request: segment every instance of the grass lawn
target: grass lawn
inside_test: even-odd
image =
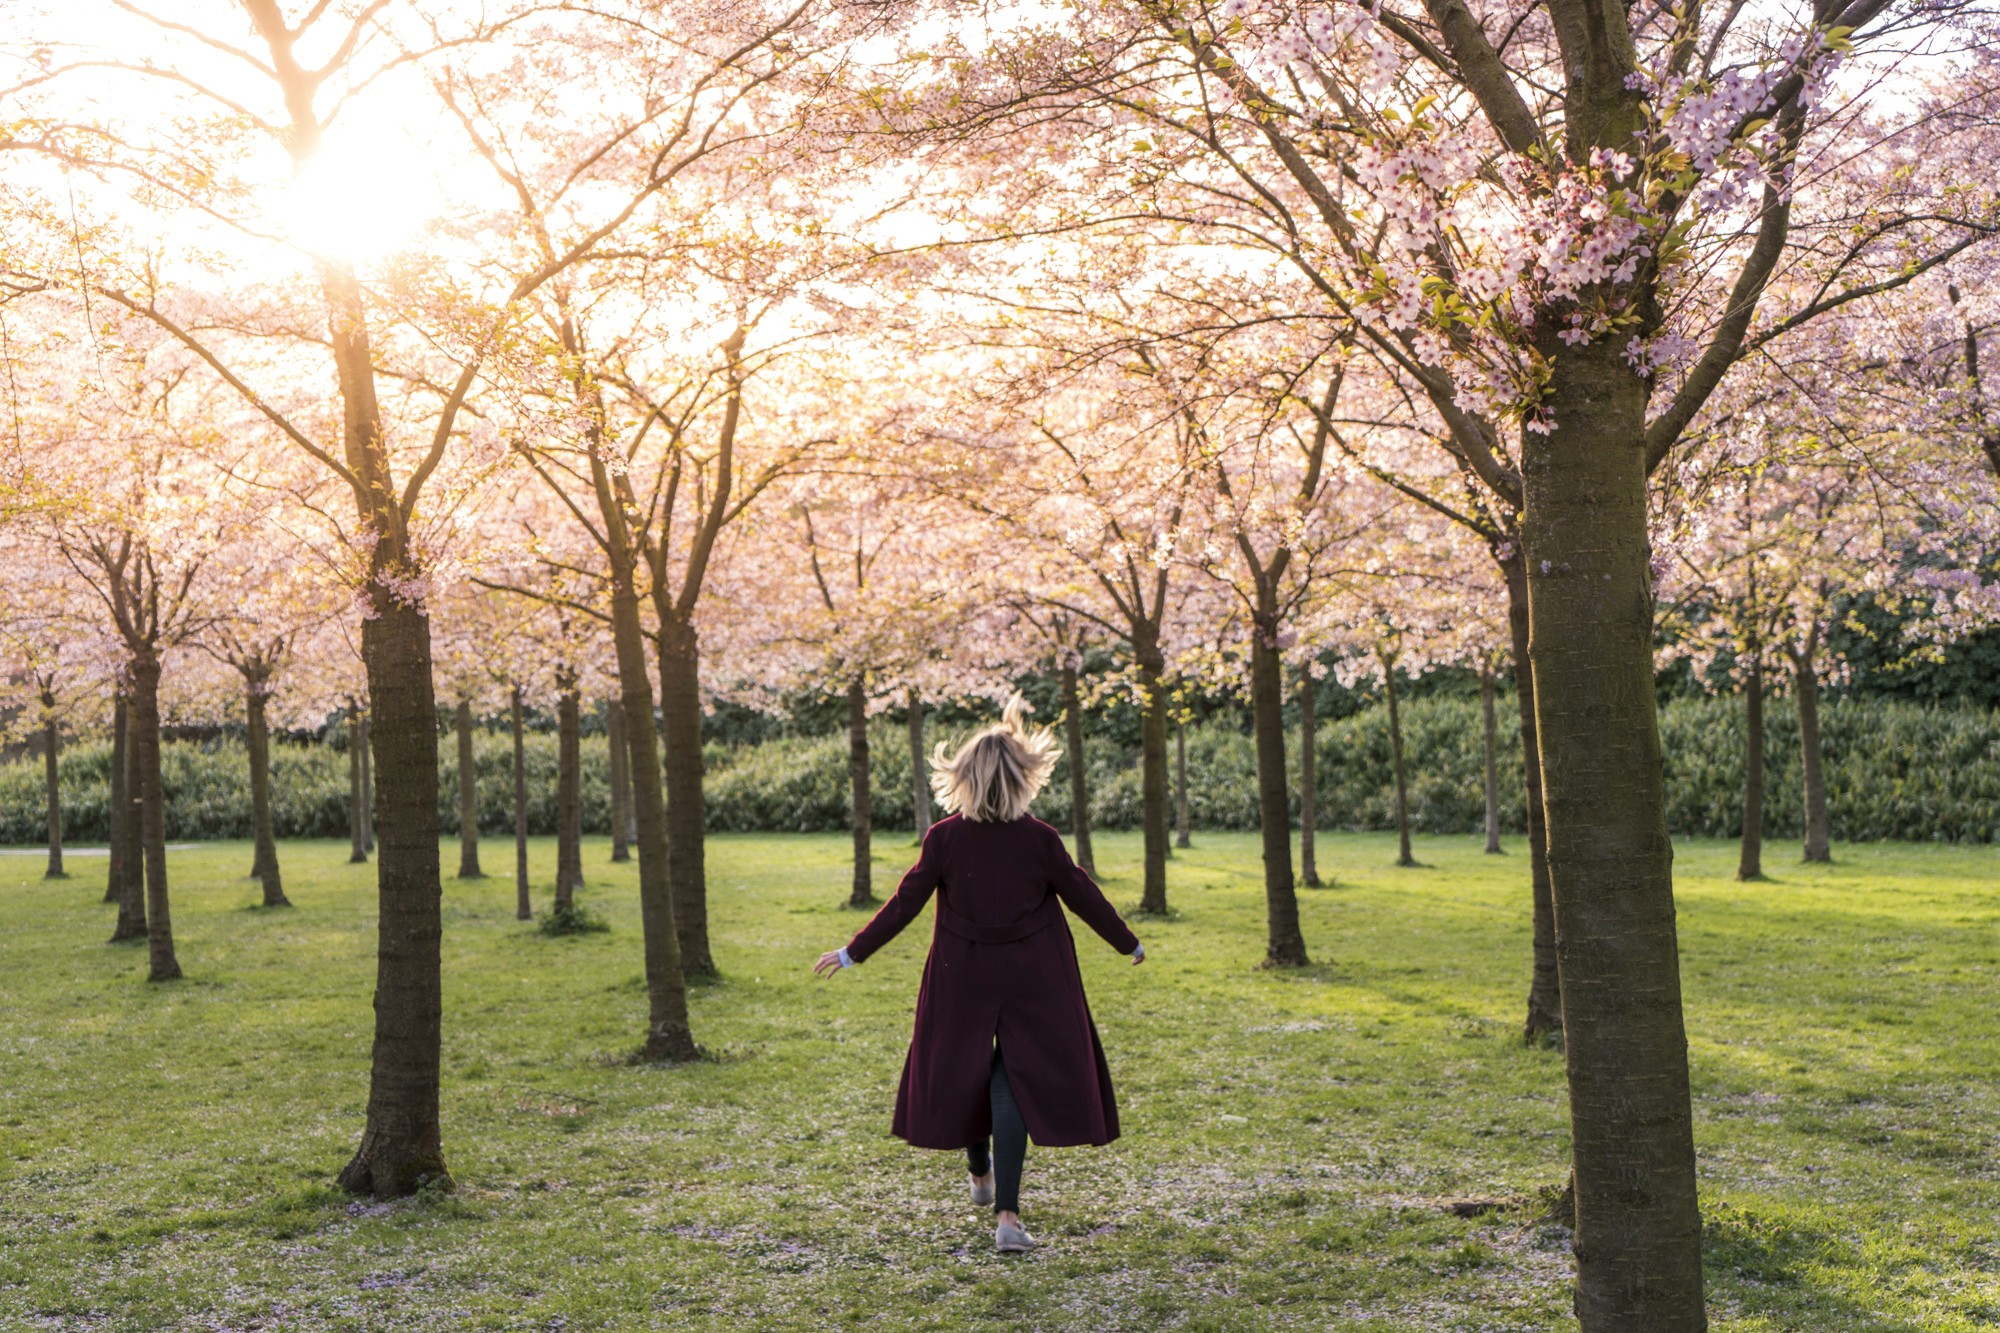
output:
[[[1301,893],[1312,969],[1262,973],[1262,899],[1255,836],[1206,834],[1172,863],[1173,920],[1138,923],[1150,961],[1134,969],[1078,926],[1085,976],[1120,1094],[1127,1136],[1108,1150],[1030,1151],[1023,1211],[1044,1247],[1026,1260],[996,1258],[955,1155],[912,1151],[886,1134],[928,924],[858,970],[815,983],[810,960],[852,932],[842,836],[719,836],[710,843],[710,892],[721,983],[694,993],[695,1030],[711,1057],[687,1068],[632,1067],[645,1013],[633,871],[588,845],[586,904],[611,919],[610,933],[551,939],[512,919],[512,877],[445,885],[445,1132],[457,1193],[390,1204],[355,1203],[330,1188],[360,1129],[371,1019],[373,867],[348,867],[344,843],[282,847],[291,911],[257,911],[242,844],[172,853],[181,983],[145,983],[143,947],[108,946],[100,860],[72,857],[73,880],[47,884],[34,857],[0,857],[0,1329],[1143,1329],[1534,1330],[1567,1328],[1567,1233],[1536,1222],[1535,1192],[1561,1182],[1567,1146],[1560,1053],[1516,1040],[1528,970],[1526,856],[1484,857],[1474,839],[1420,839],[1421,869],[1396,870],[1389,837],[1334,835],[1321,853],[1340,887]],[[1682,846],[1680,902],[1714,1327],[1734,1333],[1990,1329],[2000,1325],[2000,1095],[1995,1089],[1993,848],[1839,847],[1840,865],[1807,869],[1772,847],[1773,883],[1735,885],[1731,845]],[[1138,841],[1115,833],[1099,841],[1113,902],[1136,901]],[[1464,1220],[1437,1205],[1467,1195],[1520,1199],[1515,1207]],[[878,876],[890,887],[909,850],[887,835]],[[536,843],[537,901],[547,902],[554,846]],[[497,839],[486,863],[512,865]]]

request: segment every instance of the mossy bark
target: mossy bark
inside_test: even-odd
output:
[[[1060,682],[1068,763],[1073,847],[1076,863],[1089,874],[1096,875],[1092,845],[1088,777],[1077,667],[1067,661],[1060,670]]]
[[[857,676],[849,685],[846,695],[848,731],[848,772],[850,792],[850,826],[852,841],[852,875],[849,905],[856,908],[876,902],[872,889],[872,796],[870,784],[870,748],[867,730],[867,695],[864,681]]]
[[[460,859],[457,877],[461,879],[483,879],[479,853],[479,811],[472,711],[469,701],[460,700],[455,711]]]
[[[1575,1310],[1585,1333],[1693,1333],[1706,1327],[1688,1067],[1653,673],[1653,608],[1644,441],[1648,385],[1624,359],[1622,337],[1550,351],[1552,430],[1523,433],[1524,543],[1531,627],[1530,651],[1560,964],[1577,1204]]]

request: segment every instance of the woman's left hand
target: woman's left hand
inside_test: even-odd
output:
[[[844,968],[839,949],[821,954],[815,964],[813,970],[817,976],[830,976]]]

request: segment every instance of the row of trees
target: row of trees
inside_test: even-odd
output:
[[[1736,664],[1754,706],[1780,653],[1809,715],[1829,626],[1862,596],[1923,597],[1941,633],[1985,623],[2000,430],[1984,386],[2000,208],[1983,172],[2000,97],[1994,17],[1979,0],[1813,0],[1750,11],[1570,0],[1364,8],[1274,0],[1134,0],[1029,11],[839,0],[701,7],[257,0],[107,1],[1,19],[0,354],[8,369],[1,583],[24,674],[49,664],[48,697],[115,699],[155,978],[174,977],[158,762],[162,710],[199,709],[234,672],[257,755],[273,708],[367,719],[356,757],[357,847],[373,791],[381,929],[369,1115],[343,1185],[389,1195],[447,1175],[438,1120],[440,868],[436,721],[553,699],[570,739],[582,699],[614,699],[640,881],[651,1059],[693,1056],[685,978],[715,970],[706,922],[700,722],[704,701],[816,688],[847,700],[855,747],[855,902],[869,900],[866,717],[901,705],[921,750],[923,703],[990,692],[1029,669],[1059,672],[1071,725],[1084,707],[1080,653],[1109,651],[1144,718],[1144,911],[1167,911],[1174,689],[1228,683],[1251,700],[1260,770],[1269,966],[1305,964],[1290,834],[1283,691],[1327,668],[1384,679],[1448,660],[1515,675],[1528,788],[1535,945],[1528,1027],[1564,1033],[1573,1130],[1579,1315],[1591,1331],[1702,1328],[1699,1223],[1653,678],[1663,614],[1679,651]]]

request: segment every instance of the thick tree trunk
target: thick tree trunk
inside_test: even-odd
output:
[[[1186,722],[1177,722],[1175,728],[1175,831],[1174,844],[1177,848],[1186,849],[1191,847],[1191,806],[1189,793],[1186,754]]]
[[[483,878],[479,854],[479,810],[472,710],[468,701],[460,700],[455,711],[460,861],[457,878],[478,879]]]
[[[1485,815],[1485,853],[1500,854],[1503,850],[1501,843],[1499,793],[1498,787],[1497,724],[1495,702],[1496,688],[1493,670],[1482,664],[1480,671],[1483,741]]]
[[[1746,736],[1745,767],[1738,880],[1754,881],[1764,879],[1761,865],[1765,787],[1764,762],[1764,694],[1761,644],[1754,641],[1750,644],[1744,690]]]
[[[1276,617],[1264,614],[1253,625],[1251,649],[1252,710],[1257,764],[1260,826],[1267,907],[1268,940],[1265,967],[1304,966],[1309,960],[1299,919],[1291,853],[1290,788],[1282,713],[1282,662],[1276,643]]]
[[[128,710],[124,688],[120,688],[115,692],[107,812],[107,877],[103,903],[114,904],[122,902],[125,883],[123,832],[128,806],[126,775],[128,764]]]
[[[1523,432],[1524,541],[1531,621],[1531,658],[1561,968],[1577,1206],[1575,1308],[1584,1333],[1695,1333],[1706,1328],[1690,1095],[1653,671],[1653,609],[1644,446],[1647,385],[1624,360],[1622,338],[1607,338],[1552,355],[1551,433]]]
[[[178,979],[183,973],[176,959],[170,917],[165,838],[165,819],[161,766],[158,691],[161,669],[157,658],[141,657],[132,662],[131,735],[136,779],[144,879],[150,981]]]
[[[1809,863],[1831,863],[1830,824],[1819,719],[1816,656],[1818,631],[1816,625],[1808,634],[1801,651],[1792,655],[1801,741],[1804,808],[1804,860]]]
[[[64,879],[68,877],[64,867],[62,813],[59,762],[59,723],[53,711],[55,701],[53,695],[45,692],[42,696],[44,715],[43,731],[44,735],[47,861],[45,873],[46,879]]]
[[[374,613],[363,620],[362,646],[369,687],[369,710],[361,716],[362,833],[373,832],[373,811],[379,810],[381,854],[378,860],[378,954],[374,1007],[376,1016],[366,1125],[355,1155],[339,1175],[339,1185],[350,1192],[392,1197],[410,1194],[428,1182],[450,1183],[442,1149],[439,1107],[442,999],[441,960],[442,912],[437,713],[432,670],[430,624],[423,610],[382,584],[397,562],[378,547],[373,588]]]
[[[918,845],[925,839],[931,823],[931,797],[925,753],[925,710],[919,695],[912,689],[907,698],[907,723],[911,762],[911,787],[913,806],[913,824]]]
[[[860,907],[874,903],[871,860],[872,800],[870,785],[870,753],[867,729],[867,696],[863,680],[857,676],[850,684],[846,695],[848,728],[848,766],[853,865],[849,906]]]
[[[263,896],[263,906],[271,908],[292,906],[284,892],[275,842],[271,810],[269,742],[267,718],[267,698],[259,681],[250,681],[246,688],[246,716],[254,831],[253,877],[260,880]]]
[[[1149,914],[1165,914],[1168,910],[1166,862],[1169,852],[1167,729],[1168,700],[1163,679],[1165,664],[1154,635],[1148,635],[1137,651],[1144,710],[1142,718],[1142,804],[1144,871],[1140,911]]]
[[[1526,572],[1517,549],[1499,563],[1508,594],[1508,612],[1522,750],[1532,892],[1532,971],[1523,1032],[1525,1042],[1533,1042],[1562,1031],[1561,984],[1553,898],[1549,870],[1541,762],[1536,721],[1536,692],[1530,654],[1530,621]]]
[[[1310,668],[1301,669],[1297,698],[1301,716],[1300,805],[1301,881],[1308,887],[1322,887],[1316,863],[1317,802],[1316,737],[1316,684]]]
[[[630,758],[625,733],[625,716],[622,700],[613,699],[607,706],[606,729],[609,752],[610,817],[612,845],[611,860],[615,863],[629,862],[630,844],[633,838],[633,809],[629,766]]]
[[[583,885],[581,845],[581,740],[580,697],[572,682],[562,688],[558,703],[559,760],[557,818],[558,846],[555,906],[559,912],[573,908],[575,892]]]
[[[362,724],[362,715],[358,704],[350,700],[348,708],[348,724],[347,739],[350,785],[350,863],[364,863],[368,860],[369,842],[366,830],[366,799],[364,791],[364,763],[365,735]]]
[[[698,637],[694,627],[669,620],[661,622],[660,655],[669,880],[685,975],[706,977],[716,975],[708,934],[705,875],[705,809]]]
[[[1385,691],[1389,713],[1399,846],[1397,866],[1407,867],[1417,865],[1413,855],[1408,805],[1407,780],[1403,736],[1400,724],[1399,693],[1396,684],[1396,670],[1393,662],[1385,660],[1383,664]]]
[[[1076,863],[1089,874],[1096,875],[1090,831],[1090,809],[1087,771],[1077,670],[1076,666],[1066,662],[1059,671],[1068,762],[1071,808],[1072,837]]]
[[[527,782],[526,778],[522,689],[518,684],[512,687],[510,699],[510,718],[512,742],[513,825],[515,849],[515,872],[517,895],[517,920],[531,920],[533,914],[529,879]]]
[[[685,982],[668,872],[668,840],[664,801],[659,731],[651,724],[654,706],[642,626],[629,560],[614,548],[612,564],[612,619],[628,753],[627,771],[630,776],[636,824],[644,962],[649,1004],[648,1027],[642,1054],[649,1060],[687,1061],[696,1058],[697,1048],[690,1027]],[[600,505],[608,491],[600,475],[602,464],[593,464],[593,477],[599,477]],[[616,512],[605,521],[617,534]]]

